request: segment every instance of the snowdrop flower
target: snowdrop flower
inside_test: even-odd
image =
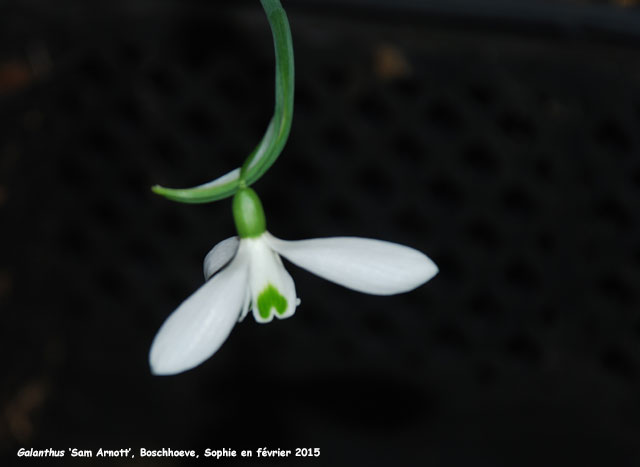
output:
[[[233,213],[239,237],[232,237],[216,245],[207,255],[204,262],[205,284],[182,303],[166,320],[155,337],[150,352],[149,361],[153,373],[160,375],[176,374],[190,369],[202,363],[214,354],[226,340],[236,322],[241,321],[251,310],[256,321],[263,323],[291,317],[299,303],[294,282],[282,263],[280,256],[301,267],[323,278],[354,290],[375,295],[388,295],[411,291],[436,275],[439,269],[426,255],[412,248],[379,240],[349,237],[324,238],[296,241],[286,241],[276,238],[267,231],[264,213],[258,195],[251,188],[242,188],[233,198]]]

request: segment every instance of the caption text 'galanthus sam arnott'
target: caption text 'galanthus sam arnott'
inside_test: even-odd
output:
[[[249,458],[253,457],[264,458],[309,457],[320,457],[321,453],[320,448],[301,448],[289,449],[261,447],[256,449],[246,449],[238,450],[231,448],[207,448],[203,450],[163,448],[158,449],[138,448],[104,449],[106,448],[90,449],[76,448],[60,449],[46,448],[48,449],[20,448],[15,455],[19,458],[61,458],[66,457],[79,458],[151,458],[200,458],[201,455],[206,458],[220,459],[227,458]]]

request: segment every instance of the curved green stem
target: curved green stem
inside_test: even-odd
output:
[[[280,155],[287,141],[290,131],[293,114],[294,92],[294,60],[291,33],[286,13],[278,0],[261,0],[271,28],[274,42],[276,66],[275,77],[275,110],[269,125],[260,143],[247,158],[241,167],[211,182],[191,188],[179,189],[168,188],[157,185],[151,188],[155,193],[177,202],[190,203],[205,203],[220,200],[234,195],[239,188],[246,187],[254,183],[270,168]]]
[[[286,13],[282,7],[279,0],[261,0],[270,24],[274,41],[276,65],[275,82],[275,110],[267,134],[273,124],[273,133],[270,138],[266,138],[268,145],[263,155],[259,158],[253,155],[246,160],[241,169],[241,178],[246,180],[248,185],[255,183],[273,164],[277,159],[285,146],[290,132],[293,115],[295,75],[293,49],[291,33]]]

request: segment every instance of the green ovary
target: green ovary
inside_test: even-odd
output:
[[[257,301],[258,308],[260,316],[264,319],[269,319],[271,309],[273,306],[278,314],[283,315],[287,308],[287,300],[273,285],[269,284],[260,294]]]

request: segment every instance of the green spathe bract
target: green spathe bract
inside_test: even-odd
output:
[[[256,238],[263,234],[266,230],[266,221],[264,212],[261,201],[255,191],[250,188],[243,188],[238,191],[233,198],[232,209],[237,231],[240,238]]]
[[[287,308],[287,299],[270,283],[260,294],[257,301],[258,308],[260,316],[264,319],[268,319],[271,313],[271,308],[273,307],[279,315],[283,315]]]
[[[271,28],[274,43],[276,67],[275,78],[275,107],[273,116],[262,139],[240,168],[232,174],[195,187],[178,189],[156,185],[151,188],[153,192],[176,202],[189,203],[206,203],[228,198],[245,186],[250,186],[263,176],[266,171],[272,166],[282,152],[289,136],[293,114],[294,92],[294,59],[291,33],[286,13],[278,0],[261,0]]]

